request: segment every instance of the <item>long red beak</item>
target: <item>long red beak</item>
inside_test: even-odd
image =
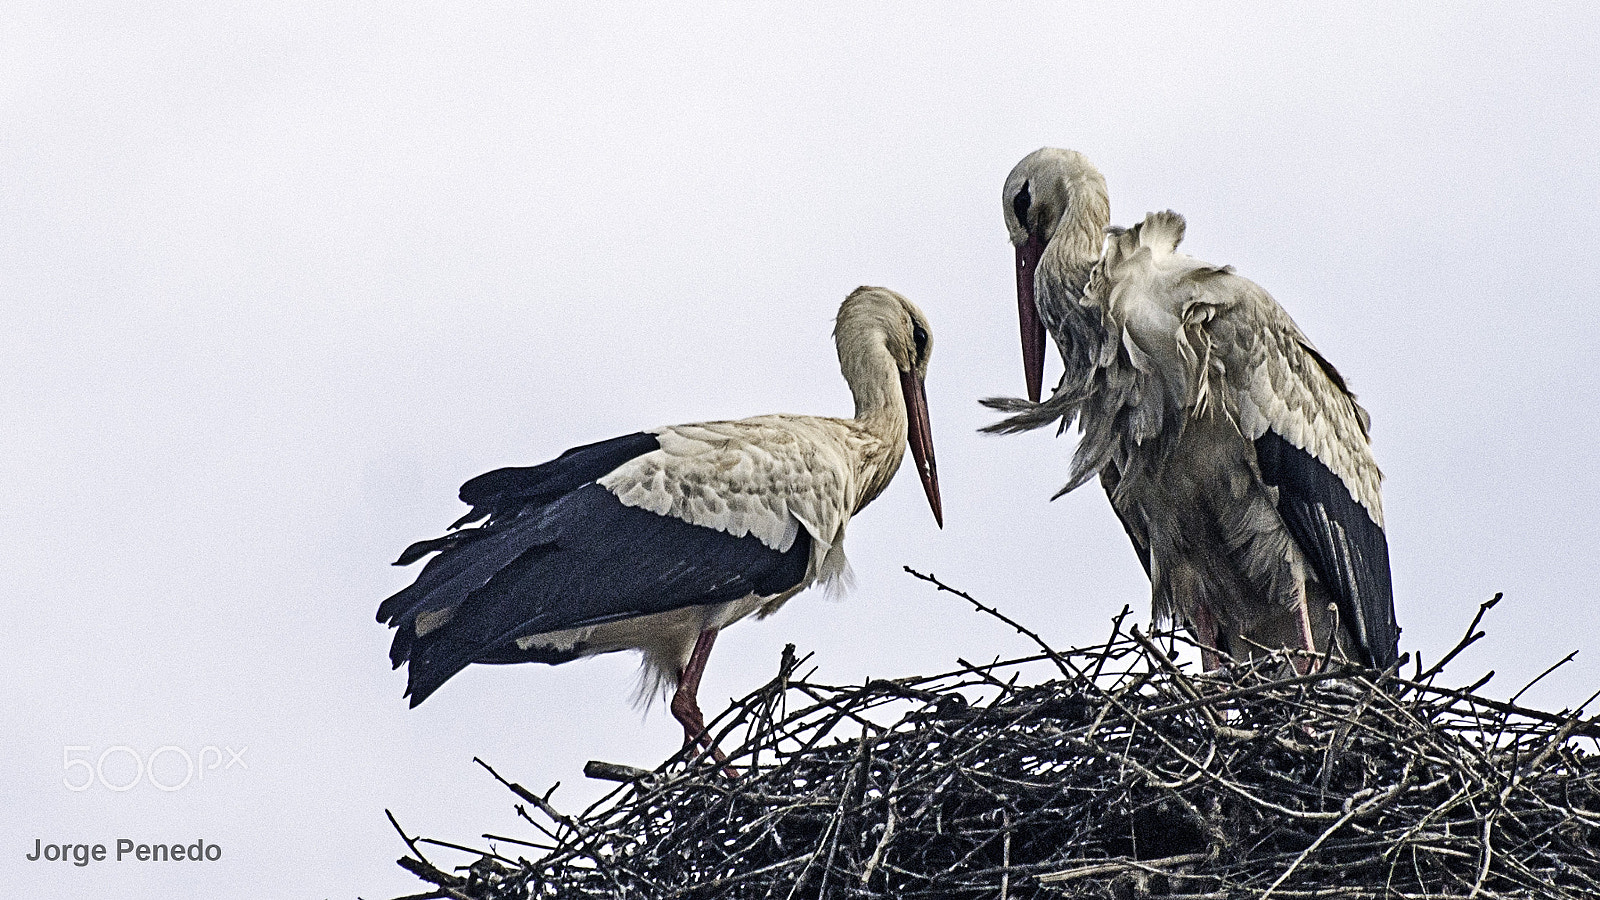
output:
[[[1035,295],[1035,273],[1044,250],[1044,244],[1031,235],[1026,243],[1016,248],[1018,305],[1026,383],[1029,401],[1038,402],[1041,396],[1046,337],[1045,329],[1037,310]]]
[[[919,477],[938,526],[942,528],[942,507],[937,478],[936,465],[924,383],[914,372],[902,372],[900,375],[903,395],[905,399],[908,421],[908,441]]]

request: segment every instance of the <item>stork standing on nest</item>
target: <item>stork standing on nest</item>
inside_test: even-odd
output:
[[[665,427],[578,447],[541,466],[495,470],[466,482],[459,497],[473,508],[443,537],[414,544],[396,562],[401,566],[436,552],[415,582],[381,603],[377,618],[396,629],[389,656],[395,667],[409,663],[407,695],[413,708],[470,663],[562,662],[632,648],[643,654],[645,696],[675,688],[671,709],[685,730],[685,742],[707,741],[696,691],[716,634],[749,614],[764,618],[812,583],[833,581],[847,571],[843,542],[849,519],[887,488],[909,444],[936,522],[943,521],[924,386],[932,341],[927,319],[913,303],[889,289],[862,287],[843,301],[834,328],[841,369],[855,399],[854,419],[778,415]]]
[[[1384,669],[1396,661],[1398,639],[1377,467],[1371,454],[1367,416],[1339,374],[1264,289],[1232,272],[1177,252],[1185,221],[1174,212],[1152,214],[1132,230],[1113,229],[1103,248],[1098,238],[1110,215],[1103,179],[1082,154],[1046,148],[1024,157],[1006,181],[1004,212],[1018,260],[1018,285],[1029,401],[985,401],[1013,416],[984,430],[1013,432],[1077,420],[1083,432],[1064,493],[1098,476],[1151,578],[1155,617],[1188,625],[1203,648],[1204,665],[1215,668],[1222,654],[1244,659],[1278,647],[1321,652]],[[1050,399],[1037,404],[1045,329],[1054,337],[1064,361],[1064,378]]]

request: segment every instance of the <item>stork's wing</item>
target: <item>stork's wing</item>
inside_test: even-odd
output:
[[[1151,573],[1149,527],[1142,514],[1130,501],[1118,501],[1117,488],[1121,477],[1114,464],[1104,466],[1101,471],[1101,482],[1112,507],[1123,527],[1147,576]]]
[[[378,619],[397,628],[390,654],[395,666],[410,662],[408,691],[414,707],[463,667],[475,661],[561,661],[574,655],[551,651],[520,651],[514,641],[520,636],[581,627],[688,606],[735,600],[752,593],[776,596],[802,583],[810,560],[810,539],[803,529],[793,529],[789,545],[778,551],[751,534],[738,536],[625,504],[596,481],[661,447],[657,434],[639,433],[573,449],[544,465],[496,470],[466,482],[460,496],[475,508],[456,525],[488,518],[487,523],[410,546],[398,561],[402,565],[437,551],[413,585],[388,598],[379,608]]]
[[[1232,302],[1217,305],[1215,318],[1206,324],[1212,352],[1222,364],[1234,413],[1246,438],[1254,443],[1263,480],[1278,489],[1277,507],[1293,537],[1339,605],[1340,614],[1368,658],[1364,662],[1383,669],[1394,662],[1398,653],[1398,633],[1379,488],[1381,474],[1373,460],[1367,434],[1367,416],[1334,368],[1316,352],[1285,311],[1260,287],[1236,275],[1210,281],[1206,291],[1229,291]]]
[[[773,549],[788,550],[800,525],[819,543],[819,557],[838,541],[854,506],[855,482],[860,454],[846,449],[851,430],[838,420],[805,416],[773,415],[736,420],[678,425],[657,430],[661,451],[634,458],[599,480],[625,503],[738,536],[753,534]]]
[[[1254,442],[1264,482],[1279,489],[1277,507],[1294,539],[1339,604],[1341,618],[1347,623],[1368,658],[1362,661],[1383,670],[1397,659],[1398,628],[1395,617],[1386,535],[1353,498],[1329,468],[1270,429]]]
[[[432,566],[450,565],[460,573],[428,592],[422,614],[401,622],[395,642],[409,660],[409,693],[413,707],[470,662],[536,658],[514,649],[518,637],[593,625],[686,607],[736,600],[749,595],[774,596],[803,584],[809,562],[810,538],[802,529],[787,553],[771,549],[752,535],[738,537],[624,504],[603,487],[593,482],[530,511],[483,538],[441,555]],[[429,612],[447,620],[428,630]],[[432,580],[426,570],[418,584]],[[557,653],[551,662],[571,657]]]
[[[413,543],[399,556],[394,565],[407,565],[431,553],[439,552],[413,585],[383,601],[376,614],[379,622],[397,623],[401,619],[414,619],[423,607],[438,607],[427,598],[437,595],[446,584],[461,584],[479,562],[481,553],[454,552],[499,533],[517,517],[603,476],[629,460],[658,449],[660,443],[654,434],[640,432],[570,449],[557,458],[538,466],[501,468],[473,478],[462,486],[459,497],[473,509],[451,526],[452,532],[442,537]],[[406,656],[398,643],[390,653],[397,667]],[[454,530],[487,517],[491,520],[483,527]]]

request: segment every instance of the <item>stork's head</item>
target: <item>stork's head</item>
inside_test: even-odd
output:
[[[933,344],[931,328],[925,315],[914,303],[888,288],[863,286],[852,292],[840,308],[834,329],[842,371],[854,394],[858,418],[893,406],[893,386],[897,381],[906,421],[906,436],[921,482],[937,523],[942,527],[942,511],[925,389],[925,381]]]
[[[1041,393],[1046,334],[1037,306],[1035,275],[1047,251],[1053,244],[1062,255],[1051,263],[1084,268],[1085,272],[1097,256],[1102,234],[1109,221],[1109,198],[1103,177],[1087,158],[1076,151],[1044,147],[1023,158],[1008,175],[1003,192],[1003,213],[1011,243],[1015,247],[1018,306],[1029,400],[1038,401]]]

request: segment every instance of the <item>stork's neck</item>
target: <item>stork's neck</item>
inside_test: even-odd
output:
[[[854,423],[866,439],[856,448],[860,456],[857,469],[860,479],[859,492],[853,510],[858,511],[878,496],[891,481],[905,454],[909,426],[899,370],[881,340],[865,342],[862,353],[841,353],[841,368],[855,400]]]
[[[1058,220],[1039,263],[1035,282],[1036,304],[1042,323],[1055,340],[1066,368],[1066,381],[1076,384],[1083,380],[1093,359],[1098,357],[1105,335],[1100,310],[1084,306],[1082,302],[1091,271],[1100,257],[1105,229],[1109,221],[1109,203],[1104,193],[1084,190],[1068,193],[1072,200]]]
[[[1040,269],[1060,281],[1060,286],[1075,303],[1081,297],[1091,269],[1100,257],[1106,228],[1109,223],[1109,205],[1105,196],[1087,191],[1075,191],[1067,208],[1056,223],[1040,263]]]

